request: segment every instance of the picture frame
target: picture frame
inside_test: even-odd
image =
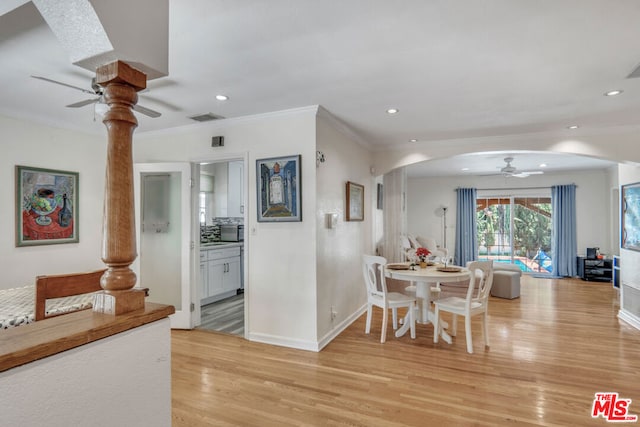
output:
[[[16,165],[15,170],[16,205],[16,247],[71,243],[79,243],[79,172],[73,172]]]
[[[346,215],[346,221],[364,221],[364,186],[353,182],[348,181],[346,184],[346,207],[345,211]]]
[[[291,155],[256,160],[257,217],[257,222],[302,222],[302,210],[301,155]]]
[[[621,247],[625,249],[636,251],[640,251],[640,182],[631,184],[623,185],[621,195]]]

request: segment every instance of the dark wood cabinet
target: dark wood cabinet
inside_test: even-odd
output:
[[[611,259],[594,259],[582,257],[577,257],[577,264],[578,274],[583,280],[590,281],[594,281],[611,282],[612,278],[613,268]]]

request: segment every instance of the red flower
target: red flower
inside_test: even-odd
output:
[[[423,247],[420,247],[416,249],[416,256],[417,256],[422,260],[426,259],[424,258],[430,255],[431,253],[427,248]]]

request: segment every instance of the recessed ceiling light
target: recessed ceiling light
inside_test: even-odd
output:
[[[608,96],[615,96],[620,94],[624,92],[621,90],[613,90],[608,92],[607,92],[603,95]]]
[[[467,167],[465,167],[460,170],[464,171],[469,171],[469,168]]]
[[[416,141],[417,143],[417,139],[410,139],[409,142],[415,143]]]
[[[547,167],[547,164],[546,163],[542,163],[538,166],[541,168],[543,168]]]
[[[577,129],[580,127],[577,125],[570,125],[572,126],[568,126],[567,128],[573,130],[573,129]]]
[[[399,110],[394,108],[391,108],[386,110],[386,112],[389,114],[396,114],[400,111]]]
[[[228,96],[220,94],[218,95],[216,95],[216,99],[220,101],[224,101],[228,100]]]

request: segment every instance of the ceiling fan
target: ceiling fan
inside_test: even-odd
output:
[[[75,89],[87,94],[93,95],[97,97],[80,101],[65,106],[71,108],[79,108],[87,105],[99,103],[104,103],[103,98],[103,88],[95,82],[95,78],[92,78],[91,83],[91,90],[65,83],[39,76],[30,76],[33,78],[64,86]],[[161,113],[137,104],[132,107],[133,110],[150,117],[155,118],[160,117]]]
[[[501,175],[508,177],[512,177],[525,178],[531,175],[537,175],[545,173],[539,170],[531,171],[520,171],[515,167],[510,164],[514,161],[514,157],[508,157],[504,158],[506,165],[500,169]]]

